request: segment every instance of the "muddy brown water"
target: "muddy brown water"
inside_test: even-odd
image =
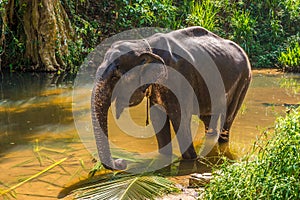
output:
[[[90,137],[92,133],[89,121],[89,95],[92,85],[86,85],[74,88],[73,82],[64,77],[30,74],[25,75],[13,74],[6,74],[1,77],[0,98],[0,192],[43,170],[63,158],[68,158],[61,165],[57,166],[31,181],[19,187],[15,190],[18,199],[56,199],[63,187],[85,179],[90,169],[93,165],[93,157],[91,153],[95,147],[94,141]],[[252,146],[255,140],[260,136],[262,131],[273,126],[276,117],[284,115],[288,105],[293,105],[300,102],[299,92],[290,87],[292,82],[300,83],[300,75],[285,75],[278,73],[274,73],[274,70],[265,70],[263,71],[254,71],[254,77],[244,103],[233,125],[227,150],[237,158],[246,154]],[[113,120],[110,113],[109,131],[113,133],[110,139],[117,147],[142,154],[157,151],[156,143],[151,130],[143,134],[142,129],[136,130],[141,133],[138,137],[122,132]],[[134,121],[142,127],[145,123],[145,101],[142,104],[129,110]],[[203,126],[200,122],[195,138],[195,145],[200,146],[203,135]],[[175,154],[179,154],[176,142],[174,142]],[[129,132],[134,131],[131,127],[127,127]]]

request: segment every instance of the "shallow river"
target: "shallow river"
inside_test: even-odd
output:
[[[0,191],[6,189],[45,169],[54,163],[62,159],[67,158],[61,165],[57,166],[31,181],[16,189],[18,199],[56,199],[58,194],[64,186],[84,179],[93,165],[93,156],[95,145],[92,135],[89,113],[91,84],[74,85],[72,78],[44,74],[4,74],[0,78]],[[228,151],[237,158],[246,154],[263,131],[273,126],[276,117],[284,115],[288,105],[300,103],[300,93],[290,86],[294,83],[300,84],[300,77],[296,75],[288,75],[277,74],[272,70],[254,71],[254,77],[244,103],[232,127]],[[152,155],[147,153],[157,151],[156,142],[151,132],[143,133],[143,129],[137,130],[141,132],[140,137],[134,137],[121,131],[113,120],[110,113],[109,131],[114,133],[110,139],[116,147],[134,153]],[[130,110],[133,120],[142,127],[145,123],[146,113],[145,102]],[[203,126],[201,122],[195,133],[195,146],[199,145],[203,136]],[[179,154],[176,142],[174,142],[175,154]],[[131,127],[127,127],[127,132],[134,131]]]

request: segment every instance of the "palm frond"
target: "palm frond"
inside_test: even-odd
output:
[[[152,199],[165,193],[178,192],[178,190],[171,181],[163,177],[157,176],[152,176],[142,175],[138,176],[134,175],[128,175],[111,181],[105,182],[82,188],[75,190],[78,194],[75,198],[81,200],[86,199],[97,200],[95,199],[108,200],[114,199],[123,200],[148,199]]]

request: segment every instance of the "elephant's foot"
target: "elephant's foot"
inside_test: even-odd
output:
[[[169,149],[165,150],[167,149],[159,149],[159,153],[165,156],[172,156],[173,155],[172,152],[172,148],[171,150]]]
[[[115,161],[114,159],[115,166],[117,170],[125,170],[127,167],[127,162],[125,160],[121,159],[116,159]]]
[[[219,136],[218,141],[220,143],[224,143],[229,142],[229,130],[222,130],[222,131]]]
[[[188,160],[192,160],[197,159],[197,155],[193,146],[191,146],[182,154],[182,158]]]
[[[125,170],[127,167],[127,162],[125,160],[121,159],[116,159],[114,160],[113,161],[113,166],[108,166],[103,163],[102,164],[106,169],[115,170]]]

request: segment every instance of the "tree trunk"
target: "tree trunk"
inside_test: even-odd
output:
[[[68,42],[74,41],[74,32],[68,17],[60,1],[61,0],[22,0],[18,1],[12,0],[8,0],[5,4],[1,5],[1,15],[2,23],[0,40],[0,44],[2,48],[2,54],[4,53],[6,45],[5,44],[5,32],[11,32],[13,39],[22,42],[19,44],[25,44],[24,53],[24,57],[31,66],[26,66],[22,69],[28,70],[41,71],[50,71],[65,70],[67,66],[62,59],[69,55]],[[19,57],[18,59],[23,59]]]
[[[24,25],[24,29],[26,36],[26,49],[25,56],[30,59],[33,64],[32,69],[40,71],[53,71],[62,70],[67,67],[61,57],[68,55],[68,47],[67,42],[74,37],[73,30],[70,23],[67,15],[59,0],[22,0],[20,5],[25,5],[24,13],[23,18]]]

